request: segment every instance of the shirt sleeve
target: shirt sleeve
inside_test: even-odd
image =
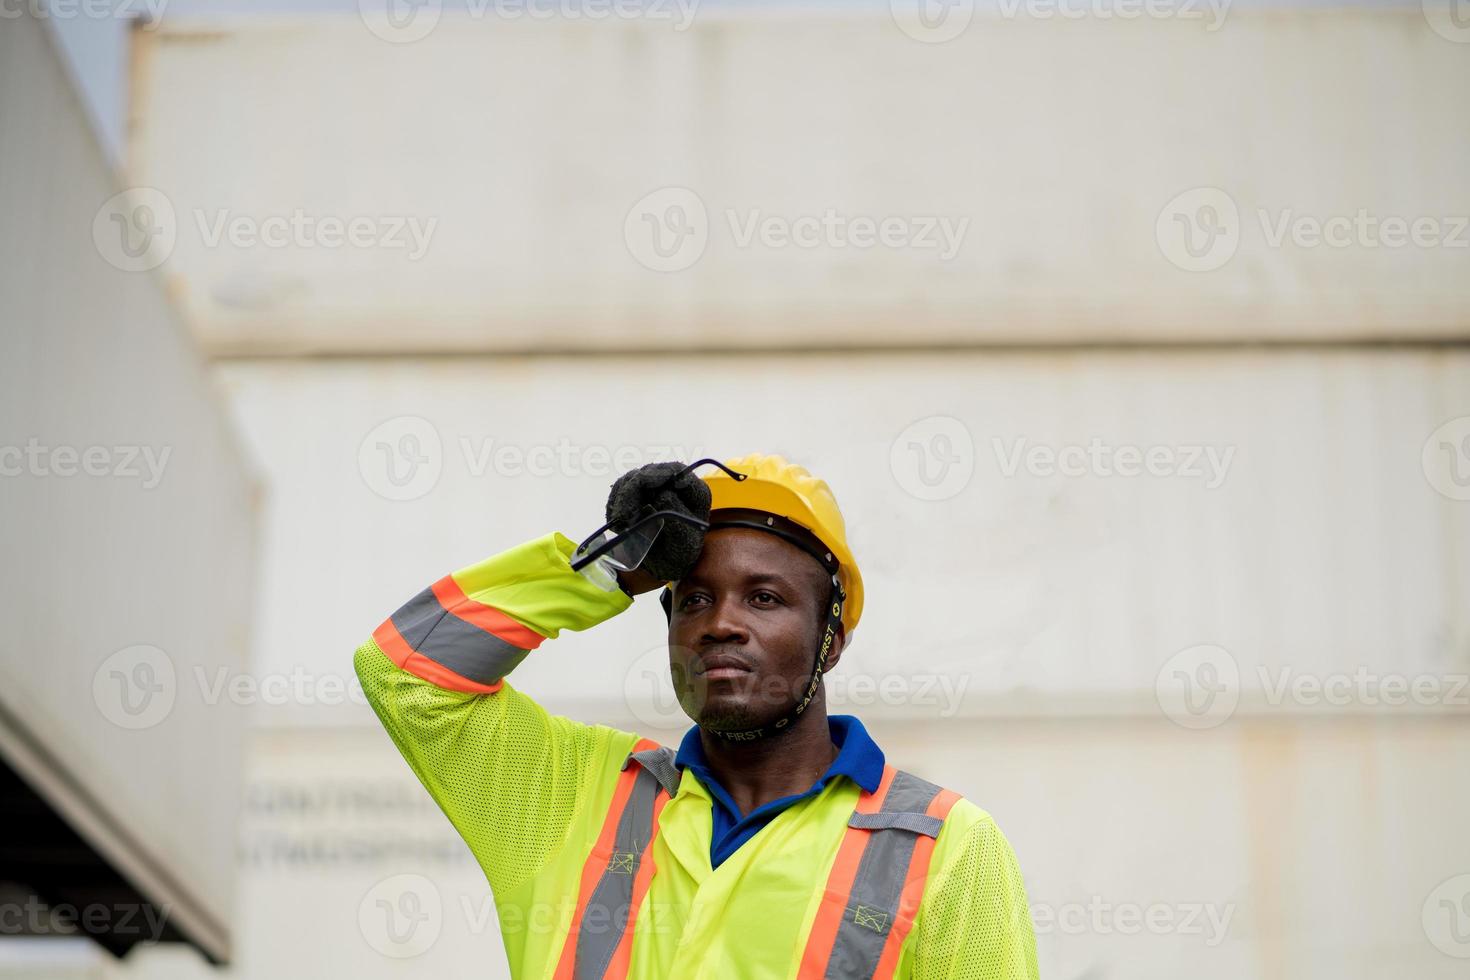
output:
[[[963,845],[927,888],[915,926],[918,935],[913,976],[916,980],[1038,980],[1039,974],[1033,925],[1022,876],[1012,847],[988,813],[968,830]]]
[[[552,715],[503,679],[521,660],[562,629],[581,631],[628,609],[633,599],[621,591],[605,592],[569,568],[573,541],[553,532],[440,579],[392,614],[355,653],[354,665],[369,703],[409,765],[466,841],[497,895],[528,881],[542,869],[564,839],[590,782],[620,763],[637,739],[633,734]]]

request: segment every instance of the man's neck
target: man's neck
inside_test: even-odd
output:
[[[787,732],[749,742],[728,741],[700,730],[699,736],[710,769],[744,815],[773,800],[805,792],[826,771],[839,752],[832,741],[824,705],[814,700]]]

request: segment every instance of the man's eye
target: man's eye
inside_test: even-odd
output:
[[[765,603],[780,602],[780,598],[773,593],[766,591],[761,591],[754,594],[753,598],[759,602]]]
[[[680,603],[679,606],[682,609],[689,608],[692,603],[705,598],[702,594],[696,594],[687,595]]]

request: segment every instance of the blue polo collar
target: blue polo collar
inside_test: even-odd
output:
[[[717,868],[742,845],[784,810],[799,802],[822,792],[832,780],[845,775],[866,791],[875,791],[881,783],[885,766],[885,757],[859,720],[854,716],[837,715],[828,717],[830,737],[838,749],[838,754],[824,774],[805,791],[768,802],[748,814],[741,814],[729,793],[718,781],[709,767],[697,726],[686,732],[675,758],[675,765],[692,771],[711,796],[711,867]]]
[[[837,756],[809,792],[818,790],[833,778],[840,775],[847,776],[869,793],[875,791],[881,783],[886,757],[859,719],[851,715],[830,715],[828,719],[830,737],[839,750]],[[693,726],[684,736],[675,757],[675,765],[680,768],[691,768],[707,787],[717,784],[710,771],[708,760],[703,749],[698,726]]]

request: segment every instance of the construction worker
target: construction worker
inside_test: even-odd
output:
[[[824,482],[778,456],[757,454],[726,461],[705,477],[678,463],[648,464],[613,483],[604,530],[579,546],[559,533],[547,534],[445,577],[398,609],[355,654],[356,669],[370,702],[402,754],[473,851],[492,888],[512,976],[519,978],[900,978],[984,980],[1037,977],[1034,934],[1022,880],[1011,846],[988,814],[962,797],[892,766],[855,716],[827,716],[822,675],[837,664],[863,612],[863,585],[835,500]],[[629,608],[635,595],[659,588],[668,623],[670,670],[681,705],[695,723],[676,750],[613,728],[553,716],[503,679],[520,661],[562,630],[586,630]]]

